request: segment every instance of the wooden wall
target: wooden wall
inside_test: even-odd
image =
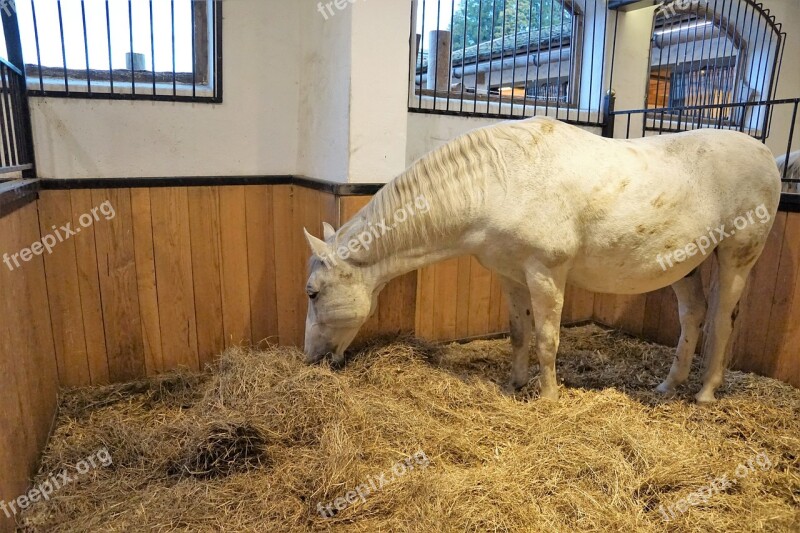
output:
[[[79,215],[109,199],[116,209],[116,217],[110,221],[100,220],[45,258],[53,332],[61,384],[72,385],[128,380],[179,367],[200,368],[229,345],[265,340],[302,347],[306,306],[304,287],[308,250],[301,228],[320,236],[323,219],[339,226],[370,200],[368,196],[338,196],[295,185],[252,185],[242,186],[151,188],[44,191],[39,203],[43,233],[70,220],[76,227]],[[363,329],[361,337],[382,333],[412,333],[431,340],[444,341],[507,332],[507,309],[496,277],[471,258],[456,258],[392,280],[381,296],[379,310]],[[767,374],[800,385],[800,367],[791,347],[800,341],[795,314],[800,318],[800,281],[794,254],[799,252],[800,214],[780,212],[771,239],[753,275],[744,299],[733,351],[735,367]],[[565,323],[595,320],[662,343],[675,344],[679,333],[677,304],[671,288],[640,296],[597,295],[569,287],[563,318]]]
[[[68,386],[129,380],[179,367],[200,369],[227,346],[264,340],[297,345],[302,344],[306,307],[304,285],[308,252],[301,228],[320,234],[323,220],[338,219],[335,196],[294,185],[256,186],[186,187],[42,191],[40,203],[42,233],[70,221],[76,228],[78,216],[109,200],[117,213],[111,220],[101,219],[55,249],[45,260],[60,381]]]
[[[40,451],[45,446],[56,410],[58,381],[43,262],[40,256],[12,271],[0,262],[0,501],[10,502],[26,492],[31,474],[36,469]],[[0,219],[0,253],[13,254],[39,240],[39,225],[36,204],[31,203]],[[14,522],[0,509],[0,531],[14,531]]]

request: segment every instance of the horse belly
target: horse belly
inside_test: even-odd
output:
[[[624,258],[611,256],[601,257],[591,257],[575,262],[569,274],[568,281],[571,285],[594,292],[616,294],[640,294],[653,291],[671,285],[687,275],[700,265],[708,257],[697,254],[677,264],[673,259],[673,267],[665,262],[666,269],[662,269],[659,262],[654,258],[652,264],[648,263],[627,262]]]

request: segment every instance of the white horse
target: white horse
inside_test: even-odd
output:
[[[518,389],[528,382],[531,329],[535,326],[542,398],[558,399],[555,363],[566,283],[600,293],[639,294],[672,285],[679,302],[681,334],[671,372],[657,390],[668,393],[687,378],[707,308],[698,267],[714,251],[718,259],[718,277],[712,285],[705,350],[707,361],[703,388],[696,396],[697,402],[711,402],[723,379],[725,353],[746,279],[764,246],[779,203],[781,184],[773,156],[761,143],[739,132],[704,130],[632,140],[611,140],[549,118],[534,118],[477,129],[428,154],[380,190],[356,216],[337,231],[325,223],[324,241],[306,233],[312,252],[307,289],[309,301],[305,338],[306,361],[314,363],[329,353],[338,364],[360,328],[376,308],[378,294],[389,280],[405,273],[454,256],[471,254],[500,276],[509,307],[513,356],[511,384]]]

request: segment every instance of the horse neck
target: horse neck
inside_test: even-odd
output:
[[[388,184],[350,221],[341,228],[337,240],[339,245],[356,242],[363,243],[372,235],[372,240],[352,255],[352,263],[368,269],[370,277],[380,284],[405,273],[448,258],[469,253],[463,238],[483,204],[485,185],[479,168],[472,168],[467,172],[464,163],[452,164],[449,169],[439,160],[423,159],[405,173]],[[455,154],[447,152],[446,161],[459,161]]]

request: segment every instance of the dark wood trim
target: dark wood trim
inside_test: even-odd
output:
[[[51,179],[41,179],[41,189],[46,190],[68,190],[140,188],[189,187],[196,186],[237,185],[292,184],[293,177],[289,175],[277,175],[275,176],[201,176],[179,177],[133,177],[129,178]]]
[[[781,199],[779,205],[779,211],[790,212],[800,212],[800,194],[786,193],[781,193]]]
[[[262,175],[260,176],[211,176],[108,178],[74,179],[54,179],[24,180],[28,182],[38,181],[41,190],[67,190],[137,188],[153,188],[176,187],[253,185],[296,185],[340,196],[370,196],[375,194],[386,184],[378,183],[340,183],[303,176],[281,175]],[[779,211],[800,212],[800,194],[782,193]]]
[[[376,183],[355,184],[334,182],[301,176],[283,175],[264,175],[262,176],[200,176],[178,177],[155,177],[68,179],[43,179],[39,180],[42,190],[49,190],[145,188],[251,185],[281,185],[292,184],[340,196],[357,196],[372,195],[382,188],[384,184]]]
[[[39,184],[38,180],[20,179],[4,182],[0,182],[0,218],[5,216],[38,199]]]

